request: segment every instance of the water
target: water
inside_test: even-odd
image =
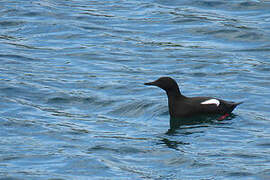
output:
[[[235,179],[270,179],[270,115],[269,110],[270,100],[270,62],[269,57],[270,43],[270,1],[170,1],[160,0],[138,1],[67,1],[61,0],[31,1],[12,1],[6,0],[0,2],[0,141],[0,179],[18,180],[39,179],[77,179]],[[157,88],[144,86],[143,83],[154,80],[161,76],[170,76],[176,79],[180,86],[182,93],[188,96],[213,96],[228,100],[246,102],[235,109],[233,117],[222,122],[214,121],[184,126],[178,129],[172,134],[166,134],[169,127],[169,117],[165,93]]]

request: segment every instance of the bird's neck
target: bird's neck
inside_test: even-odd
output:
[[[169,99],[177,99],[183,97],[184,97],[181,93],[179,89],[180,88],[176,88],[176,89],[166,91],[168,98]]]
[[[176,112],[176,109],[178,102],[185,98],[186,97],[181,94],[179,88],[176,92],[176,90],[172,91],[166,91],[168,98],[168,102],[169,112],[171,117],[175,117],[174,116]]]

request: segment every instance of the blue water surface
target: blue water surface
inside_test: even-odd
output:
[[[114,179],[118,180],[151,179],[270,179],[270,10],[270,2],[261,0],[200,1],[196,0],[128,0],[93,1],[75,0],[51,0],[19,1],[5,0],[0,2],[0,166],[0,180],[56,180]],[[166,134],[169,127],[169,117],[166,94],[160,89],[142,85],[162,76],[170,76],[176,79],[183,94],[189,96],[211,96],[234,101],[245,101],[234,112],[232,117],[223,121],[214,121],[182,126],[172,134]]]

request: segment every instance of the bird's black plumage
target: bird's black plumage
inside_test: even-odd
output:
[[[164,90],[166,91],[168,98],[168,102],[170,117],[173,118],[181,118],[190,117],[198,115],[216,114],[220,114],[223,115],[231,113],[237,105],[241,104],[242,102],[237,103],[211,97],[187,97],[181,94],[180,90],[175,80],[169,77],[162,77],[157,80],[149,83],[145,83],[145,85],[150,85],[159,87]]]

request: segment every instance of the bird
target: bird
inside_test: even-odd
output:
[[[162,77],[152,82],[144,83],[144,85],[152,86],[156,86],[162,89],[166,92],[168,99],[168,105],[170,117],[175,119],[180,118],[186,118],[203,115],[222,115],[218,120],[222,120],[226,119],[237,106],[244,102],[237,102],[227,101],[220,99],[212,97],[188,97],[183,95],[180,91],[179,87],[177,83],[173,78],[169,77]]]

